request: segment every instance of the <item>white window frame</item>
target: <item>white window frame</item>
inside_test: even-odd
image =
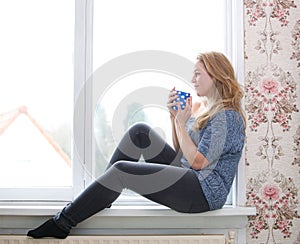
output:
[[[93,181],[93,177],[85,172],[92,172],[92,163],[94,159],[93,126],[92,95],[93,91],[92,82],[85,83],[92,76],[93,66],[92,56],[93,50],[93,6],[94,0],[75,0],[75,25],[74,58],[74,100],[78,109],[84,112],[82,116],[76,119],[73,130],[76,132],[79,139],[73,149],[73,188],[34,188],[4,188],[0,189],[1,194],[0,201],[10,202],[17,201],[33,201],[58,202],[63,202],[71,200],[77,195],[89,184]],[[243,84],[244,74],[244,33],[242,20],[243,18],[243,2],[238,0],[226,0],[226,20],[224,24],[226,29],[226,38],[225,36],[226,48],[225,53],[232,62],[235,69],[238,80]],[[239,165],[238,174],[234,183],[232,198],[232,205],[244,205],[245,201],[245,181],[244,156]],[[134,205],[140,203],[147,204],[143,201],[139,203],[140,199],[134,199],[130,201],[124,201],[123,204],[130,204]],[[78,103],[77,99],[82,93],[84,99]]]

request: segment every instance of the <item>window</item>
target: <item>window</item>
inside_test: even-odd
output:
[[[2,35],[0,42],[0,63],[1,67],[0,80],[0,182],[1,199],[16,199],[20,197],[24,199],[37,198],[46,199],[51,195],[64,195],[73,185],[72,138],[74,78],[73,71],[74,35],[74,1],[47,0],[43,1],[35,0],[0,1],[0,23]]]
[[[5,153],[0,155],[0,197],[5,200],[47,200],[64,201],[72,198],[103,172],[118,141],[128,126],[137,121],[144,121],[150,123],[171,143],[171,135],[165,103],[169,89],[174,86],[178,89],[193,92],[190,81],[196,56],[200,51],[215,50],[223,52],[230,58],[238,72],[238,77],[243,77],[239,53],[243,53],[242,24],[235,19],[242,18],[243,5],[239,1],[221,0],[217,5],[212,1],[161,1],[115,0],[109,1],[75,0],[61,1],[14,0],[0,2],[0,25],[5,37],[0,40],[1,55],[0,60],[2,68],[0,86],[0,150],[5,147]],[[163,64],[172,64],[169,60],[173,58],[192,68],[178,72],[172,67],[153,68],[159,66],[144,59],[139,67],[140,55],[150,54],[161,55]],[[135,195],[130,191],[123,195],[123,200],[136,201]],[[149,88],[160,100],[156,103],[149,102]],[[10,129],[12,141],[7,142],[3,138]],[[31,152],[21,146],[25,144],[35,144]],[[17,113],[19,118],[7,128],[7,122],[12,120]],[[126,69],[122,70],[123,65],[112,67],[115,63],[127,64]],[[53,159],[49,156],[51,151],[56,153]],[[19,140],[21,131],[25,139]],[[9,143],[14,145],[7,150]],[[35,155],[34,160],[28,155]]]

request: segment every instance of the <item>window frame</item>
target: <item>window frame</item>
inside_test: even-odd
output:
[[[93,65],[93,12],[94,0],[75,0],[75,17],[74,40],[74,103],[80,111],[83,111],[84,115],[78,121],[77,119],[73,129],[76,132],[79,139],[73,147],[73,187],[63,188],[32,188],[0,188],[1,196],[0,201],[4,202],[25,201],[63,202],[72,200],[77,195],[93,181],[93,177],[86,172],[92,172],[95,144],[93,141],[93,124],[92,97],[93,91],[92,82],[85,82],[92,77]],[[244,78],[244,41],[243,21],[236,20],[243,20],[243,2],[236,0],[225,0],[226,19],[224,22],[226,32],[225,41],[225,52],[235,68],[237,77],[241,84]],[[231,205],[244,205],[245,201],[245,183],[244,154],[238,167],[238,173],[233,187],[232,198]],[[133,199],[118,201],[122,205],[147,205],[150,203],[139,198],[131,198]],[[82,94],[83,100],[78,102],[77,99]]]

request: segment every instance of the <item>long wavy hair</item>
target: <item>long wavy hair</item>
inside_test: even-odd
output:
[[[196,119],[195,126],[196,129],[200,129],[204,127],[207,123],[210,118],[218,112],[222,110],[234,110],[240,113],[243,119],[244,125],[246,125],[246,120],[244,112],[242,108],[241,102],[244,94],[241,86],[238,82],[236,78],[234,70],[230,62],[224,54],[217,52],[208,52],[206,53],[202,53],[198,55],[197,60],[203,64],[206,70],[210,76],[214,83],[214,89],[212,95],[208,98],[207,105],[207,109]]]

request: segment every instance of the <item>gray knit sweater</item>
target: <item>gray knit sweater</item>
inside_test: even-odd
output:
[[[238,112],[231,110],[224,110],[219,112],[209,120],[206,126],[202,129],[197,131],[193,128],[195,119],[191,118],[187,121],[186,126],[189,134],[194,143],[198,146],[198,151],[202,153],[210,163],[208,166],[200,170],[193,170],[198,178],[211,210],[219,209],[223,207],[226,201],[236,174],[239,161],[241,157],[245,139],[244,126],[242,118]],[[181,160],[183,167],[191,168],[184,155]]]

